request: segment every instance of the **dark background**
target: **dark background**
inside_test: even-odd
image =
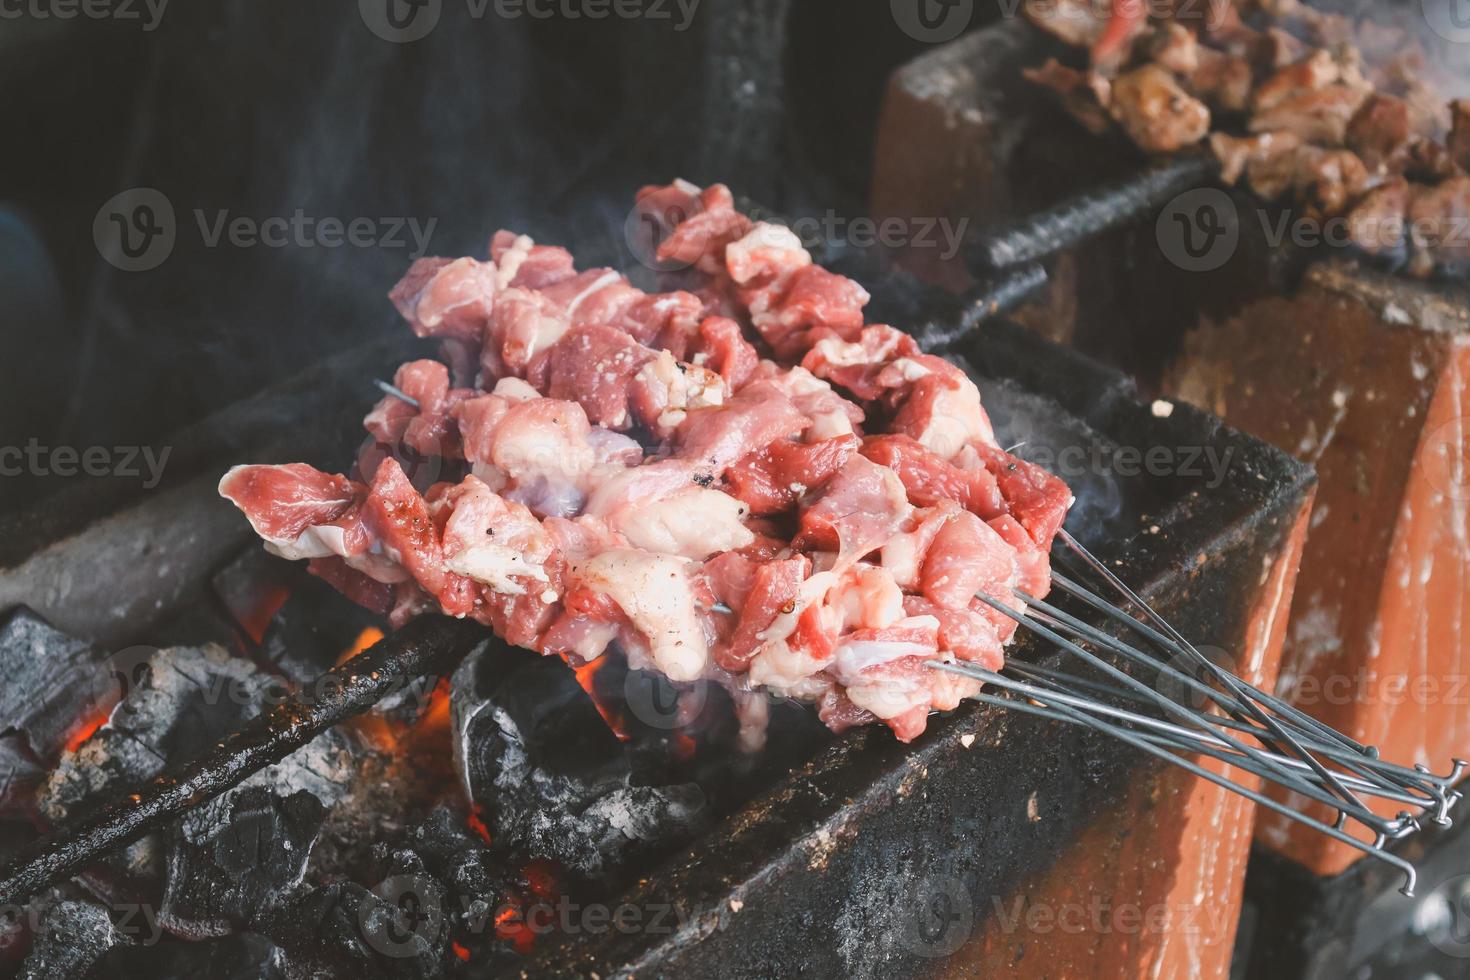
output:
[[[437,28],[414,44],[389,43],[368,30],[356,0],[172,0],[152,32],[136,21],[8,15],[0,24],[1,118],[9,152],[0,156],[0,382],[6,391],[0,446],[160,446],[178,428],[342,347],[404,327],[383,296],[411,262],[412,239],[400,247],[207,246],[195,212],[235,217],[406,218],[436,222],[428,254],[483,254],[490,232],[504,226],[572,246],[586,261],[614,259],[634,190],[679,176],[702,183],[719,181],[788,213],[864,211],[875,119],[887,73],[925,47],[899,29],[885,0],[701,0],[686,31],[671,1],[668,19],[602,19],[471,17],[465,0],[445,0]],[[149,271],[121,272],[102,260],[92,226],[105,201],[134,186],[157,188],[175,209],[176,244],[164,262]],[[0,506],[13,507],[57,490],[64,480],[0,477]]]

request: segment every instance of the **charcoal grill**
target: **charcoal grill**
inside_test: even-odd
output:
[[[676,854],[630,869],[603,898],[609,907],[643,910],[647,927],[629,932],[573,929],[539,939],[526,959],[484,961],[508,974],[574,971],[582,975],[764,975],[794,972],[918,975],[953,953],[959,962],[1001,967],[1021,956],[1061,964],[1086,954],[1016,929],[1011,903],[1066,905],[1093,891],[1119,903],[1163,904],[1198,887],[1199,868],[1178,862],[1199,813],[1240,813],[1240,802],[1087,732],[972,704],[938,721],[912,748],[868,729],[833,740],[808,730],[786,746],[795,756],[745,786],[748,792]],[[1080,475],[1077,534],[1188,634],[1242,654],[1244,673],[1259,684],[1269,682],[1314,479],[1308,469],[1182,405],[1165,415],[1144,404],[1126,379],[1003,322],[992,322],[952,347],[969,364],[1002,436],[1052,448],[1199,447],[1231,460],[1231,480],[1211,491],[1195,476]],[[12,554],[0,589],[82,638],[111,647],[165,634],[196,641],[219,632],[206,600],[208,574],[243,543],[236,523],[204,520],[192,536],[154,536],[153,529],[186,506],[208,517],[227,507],[213,495],[212,463],[200,460],[197,479],[120,511],[88,501],[57,501],[32,528],[61,529],[58,541],[33,532],[30,554]],[[340,456],[340,446],[272,446],[274,427],[234,421],[286,416],[303,398],[345,420],[365,407],[361,378],[379,376],[403,351],[365,351],[209,423],[207,432],[237,432],[221,460]],[[896,279],[878,297],[880,308],[914,313],[940,324],[964,312]],[[1122,964],[1155,954],[1179,937],[1140,933],[1114,951]],[[135,574],[138,535],[149,539],[148,560],[182,570],[165,582]],[[73,825],[51,860],[75,864],[86,832]],[[84,566],[91,591],[81,603],[61,587]],[[1228,886],[1207,896],[1233,923],[1234,893]],[[125,601],[134,618],[97,614]],[[356,374],[357,391],[326,381]],[[1047,659],[1044,650],[1022,645],[1020,656]],[[147,813],[127,826],[146,830]],[[1240,852],[1243,836],[1221,845]]]

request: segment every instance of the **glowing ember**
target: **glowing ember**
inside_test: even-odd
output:
[[[431,694],[428,706],[416,729],[417,735],[432,737],[442,734],[447,737],[451,724],[450,688],[447,679],[440,679]]]
[[[254,644],[258,645],[263,642],[265,632],[277,613],[290,596],[290,590],[283,587],[275,587],[268,590],[256,605],[242,616],[240,624]]]
[[[524,919],[521,908],[517,905],[508,903],[495,915],[495,931],[498,938],[512,942],[517,952],[523,955],[529,954],[534,947],[535,935],[533,931]]]
[[[65,745],[65,752],[75,752],[107,722],[110,716],[110,712],[101,712],[86,719],[72,734]]]
[[[552,861],[537,859],[528,863],[523,870],[523,876],[531,892],[538,897],[545,900],[553,899],[558,893],[557,883],[558,875],[558,868]]]
[[[694,756],[697,749],[697,743],[694,738],[683,732],[674,732],[671,744],[673,754],[679,761],[686,761]]]
[[[357,656],[385,637],[383,631],[376,627],[366,627],[353,642],[338,658],[336,664],[339,666]]]
[[[454,953],[461,961],[469,962],[471,954],[468,948],[456,941],[451,943],[452,949]]]
[[[628,726],[619,709],[609,701],[600,695],[595,682],[596,674],[603,669],[607,662],[605,657],[600,657],[579,667],[574,667],[574,673],[579,684],[592,700],[596,709],[608,726],[620,741],[629,741],[631,736],[627,730]]]
[[[475,833],[484,840],[487,845],[492,843],[491,835],[481,816],[480,808],[477,806],[471,810],[466,819],[467,826]]]

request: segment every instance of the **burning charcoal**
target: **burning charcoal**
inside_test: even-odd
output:
[[[693,784],[665,787],[632,786],[632,770],[622,746],[572,672],[557,660],[529,657],[491,644],[471,655],[454,677],[452,703],[457,768],[469,797],[488,814],[493,841],[521,857],[551,859],[589,877],[601,877],[634,853],[665,845],[695,827],[705,810],[705,795]]]
[[[285,977],[339,976],[378,980],[438,976],[447,944],[443,887],[426,876],[389,877],[371,891],[355,883],[336,883],[313,890],[279,911],[264,928],[284,952]]]
[[[19,609],[0,629],[0,674],[6,681],[0,688],[0,731],[13,730],[22,733],[34,755],[42,761],[54,760],[95,711],[111,705],[95,705],[97,656],[88,644],[57,631],[28,609]]]
[[[249,933],[207,942],[170,942],[154,945],[115,946],[103,955],[86,975],[89,980],[113,980],[118,977],[146,977],[150,980],[196,980],[200,978],[228,978],[232,980],[284,980],[288,975],[283,968],[281,951],[265,937]]]
[[[382,625],[380,620],[315,577],[307,577],[291,593],[264,631],[260,653],[269,664],[295,683],[304,684],[330,670],[367,630],[376,630]]]
[[[453,677],[451,698],[456,764],[467,791],[476,804],[494,807],[507,782],[515,784],[552,804],[579,810],[607,792],[627,784],[631,771],[621,745],[573,674],[562,662],[489,644],[472,653]]]
[[[60,827],[192,757],[259,714],[283,693],[281,681],[214,646],[200,649],[177,648],[121,660],[113,666],[130,688],[104,727],[60,763],[40,793],[39,807],[46,818]],[[89,873],[89,883],[108,897],[127,897],[116,890],[120,880],[148,894],[167,875],[165,915],[170,927],[191,935],[218,935],[242,902],[263,902],[279,879],[299,880],[300,871],[288,872],[279,861],[260,870],[262,880],[243,880],[234,846],[255,847],[253,858],[263,859],[277,847],[303,847],[302,864],[310,850],[307,827],[312,841],[321,821],[304,818],[301,809],[287,809],[268,835],[258,819],[260,807],[234,801],[243,794],[265,791],[284,801],[304,791],[329,808],[346,793],[351,757],[345,737],[331,730],[280,763],[261,771],[215,802],[191,814],[164,837],[152,834],[106,862],[103,873]]]
[[[503,894],[509,886],[509,879],[503,868],[491,856],[485,841],[467,829],[465,816],[446,806],[439,806],[410,834],[406,845],[420,858],[426,868],[454,892],[476,898],[494,897]]]
[[[254,643],[259,644],[272,618],[293,590],[305,581],[306,576],[299,566],[271,555],[253,543],[217,572],[212,580],[214,592],[244,634]]]
[[[227,794],[189,813],[169,831],[166,886],[160,920],[171,933],[192,939],[227,935],[279,904],[282,894],[302,880],[309,855],[324,822],[325,806],[316,796],[304,790],[285,797],[258,786]]]
[[[177,648],[147,653],[141,648],[123,653],[112,666],[129,690],[110,716],[107,724],[60,763],[39,798],[42,813],[57,826],[90,811],[104,801],[156,776],[169,765],[181,763],[259,713],[270,678],[258,674],[248,661],[231,657],[219,647],[197,649]]]
[[[445,806],[439,806],[396,847],[382,846],[385,879],[428,874],[445,887],[449,935],[479,971],[489,971],[496,962],[513,963],[516,957],[513,946],[497,934],[496,914],[518,899],[525,887],[522,873],[512,873],[478,834],[467,830],[467,815]]]
[[[17,980],[51,980],[58,977],[80,977],[110,949],[127,941],[116,931],[107,908],[96,904],[82,901],[61,901],[47,909],[35,936],[31,950],[17,975]]]

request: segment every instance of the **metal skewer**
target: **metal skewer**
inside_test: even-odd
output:
[[[1144,642],[1141,646],[1076,617],[1053,603],[1016,591],[1024,612],[984,594],[976,598],[1085,666],[1090,676],[1040,664],[1011,661],[1000,674],[963,662],[929,661],[931,667],[980,680],[1007,693],[980,693],[975,700],[1031,715],[1090,728],[1179,767],[1400,870],[1405,875],[1404,894],[1412,894],[1416,878],[1412,864],[1385,850],[1389,843],[1420,830],[1420,815],[1445,825],[1461,793],[1452,787],[1467,765],[1457,758],[1448,776],[1435,775],[1422,765],[1408,767],[1382,760],[1376,752],[1250,684],[1208,658],[1071,535],[1062,530],[1057,540],[1138,613],[1116,606],[1061,572],[1051,573],[1056,588]],[[1210,758],[1253,778],[1267,781],[1336,813],[1330,825],[1235,778],[1197,765],[1190,757]],[[1366,797],[1406,806],[1393,818],[1382,817],[1362,802]],[[1134,674],[1151,670],[1156,682],[1168,681],[1184,698],[1174,697]],[[1348,833],[1349,822],[1373,834],[1371,842]]]
[[[410,396],[394,385],[379,379],[375,379],[373,384],[385,393],[402,401],[417,409],[421,408],[420,402],[416,399]]]

